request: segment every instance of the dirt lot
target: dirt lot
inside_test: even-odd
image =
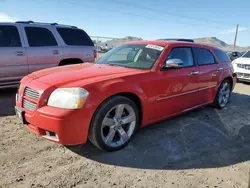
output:
[[[16,118],[13,111],[15,90],[0,91],[0,187],[90,187],[196,187],[202,187],[206,188],[223,187],[228,188],[233,187],[248,188],[250,160],[250,85],[244,84],[237,84],[230,104],[225,110],[217,110],[208,106],[167,121],[156,124],[140,130],[129,146],[119,152],[105,153],[100,151],[89,144],[77,149],[67,148],[40,138],[28,131]]]

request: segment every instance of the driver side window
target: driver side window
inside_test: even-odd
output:
[[[180,62],[183,62],[180,65],[180,67],[189,67],[194,66],[194,63],[193,56],[191,48],[185,47],[176,47],[178,48],[173,48],[169,54],[166,61],[174,59],[181,60]]]

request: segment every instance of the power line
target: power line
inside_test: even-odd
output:
[[[65,0],[61,0],[61,2],[72,4],[79,5],[93,9],[95,9],[99,11],[114,12],[121,14],[128,15],[132,15],[147,19],[152,19],[156,20],[155,19],[149,16],[139,14],[135,13],[130,13],[116,10],[107,8],[103,9],[100,9],[94,6],[88,4],[76,2]],[[208,23],[212,26],[209,26],[214,28],[221,29],[225,29],[225,27],[222,27],[213,25],[211,25],[215,23],[215,22],[213,23]],[[156,18],[159,20],[168,21],[170,21],[161,17]],[[181,16],[175,15],[170,15],[176,17],[180,17],[184,19],[186,18]],[[203,22],[208,22],[208,20],[206,21],[203,20]],[[176,24],[181,24],[178,22],[176,22]],[[187,18],[190,19],[194,19],[192,18]],[[188,26],[191,26],[189,23]],[[157,11],[157,13],[161,13],[159,12]],[[171,14],[167,14],[165,15],[169,15]],[[195,24],[197,25],[199,25],[200,24]],[[118,4],[120,3],[115,3]],[[152,10],[154,9],[149,9]],[[194,26],[194,23],[192,23],[193,24]],[[182,23],[181,25],[183,25]],[[155,13],[155,10],[154,11]]]
[[[185,18],[184,16],[177,15],[173,13],[168,11],[167,9],[166,11],[162,12],[160,12],[161,13],[164,15],[186,19],[200,21],[210,23],[227,25],[234,26],[232,23],[226,22],[222,22],[224,23],[216,21],[207,19],[199,19],[199,18],[186,15],[185,14]],[[112,0],[115,4],[118,4],[134,8],[143,9],[147,10],[152,12],[159,13],[159,12],[159,11],[156,10],[148,7],[143,6],[143,7],[136,5],[131,5],[123,2],[119,2]]]

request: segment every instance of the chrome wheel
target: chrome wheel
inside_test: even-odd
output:
[[[119,104],[114,107],[107,113],[102,121],[101,130],[101,135],[102,139],[107,146],[112,147],[118,147],[124,145],[130,138],[135,130],[136,124],[136,114],[134,110],[130,105],[126,104]]]
[[[231,91],[231,87],[229,83],[228,82],[224,82],[220,89],[219,93],[219,97],[218,100],[220,101],[218,101],[221,107],[225,107],[229,100]]]

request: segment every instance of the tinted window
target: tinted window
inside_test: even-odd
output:
[[[209,50],[201,48],[193,48],[194,52],[194,54],[196,58],[198,65],[205,65],[214,64],[215,62],[215,60],[213,56]]]
[[[0,26],[0,47],[21,47],[21,43],[19,34],[17,28],[14,26]]]
[[[57,43],[51,31],[45,28],[35,27],[25,27],[25,31],[28,39],[29,46],[32,47],[52,46],[57,46]]]
[[[57,28],[57,30],[64,41],[66,45],[83,46],[94,46],[93,42],[90,37],[89,37],[85,31],[79,29],[63,28]]]
[[[176,48],[172,49],[167,58],[167,60],[172,59],[179,59],[183,62],[182,67],[189,67],[194,65],[193,57],[191,48]]]
[[[215,54],[219,60],[219,61],[224,62],[230,62],[230,60],[227,54],[224,52],[220,50],[213,50]]]
[[[246,58],[250,58],[250,51],[249,51],[242,56],[242,57]]]

